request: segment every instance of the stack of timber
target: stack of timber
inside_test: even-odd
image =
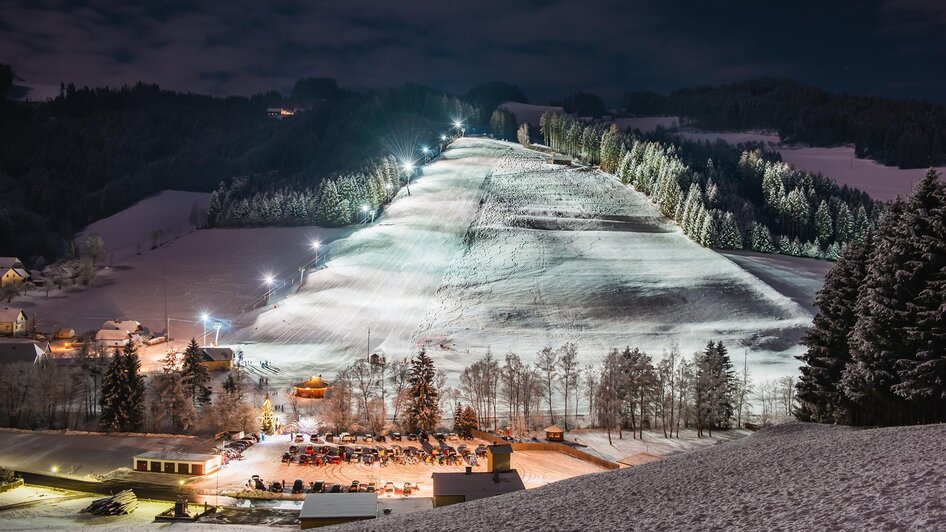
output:
[[[138,499],[132,490],[123,490],[109,497],[94,500],[89,506],[81,511],[85,513],[91,513],[95,515],[123,515],[132,513],[138,506]]]

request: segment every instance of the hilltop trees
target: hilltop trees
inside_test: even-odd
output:
[[[805,340],[809,351],[800,359],[805,363],[797,389],[802,404],[801,416],[817,421],[847,421],[856,424],[894,424],[936,422],[946,420],[946,322],[943,312],[946,299],[946,188],[931,168],[907,202],[896,202],[888,209],[874,237],[868,232],[863,245],[845,252],[829,276],[818,300],[819,312],[814,329]],[[850,301],[856,289],[856,303],[851,311]]]
[[[504,109],[497,109],[492,112],[489,123],[490,132],[498,139],[510,141],[515,140],[517,136],[517,130],[519,126],[516,118],[514,114]]]

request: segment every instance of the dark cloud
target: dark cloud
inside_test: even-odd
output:
[[[28,84],[58,87],[60,81],[112,86],[144,80],[176,89],[223,94],[245,94],[288,87],[301,76],[332,76],[348,87],[374,87],[416,82],[460,92],[479,82],[500,78],[518,84],[536,101],[544,101],[576,89],[595,90],[615,102],[625,89],[670,89],[686,85],[723,83],[760,75],[782,75],[836,90],[946,100],[943,62],[946,51],[946,8],[941,2],[909,0],[758,2],[686,0],[507,1],[495,0],[426,2],[421,0],[317,2],[231,0],[227,2],[89,0],[81,2],[26,0],[6,6],[0,14],[0,62],[9,62]]]

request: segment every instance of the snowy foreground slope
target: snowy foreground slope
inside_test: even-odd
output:
[[[388,532],[412,530],[462,531],[477,530],[509,531],[682,530],[937,530],[946,529],[946,502],[942,499],[946,478],[946,425],[859,430],[848,428],[795,423],[767,429],[750,437],[628,469],[583,476],[536,489],[431,511],[334,527],[326,530]]]
[[[377,223],[331,243],[324,269],[308,275],[302,288],[274,307],[249,318],[229,341],[240,346],[250,358],[268,360],[283,371],[271,379],[274,386],[306,374],[331,373],[376,349],[400,358],[427,344],[436,364],[451,376],[489,351],[501,356],[511,349],[529,363],[543,346],[577,342],[582,362],[594,363],[612,347],[638,346],[657,356],[675,340],[687,355],[711,339],[725,341],[738,359],[744,349],[757,379],[796,373],[797,339],[810,324],[812,313],[720,254],[692,243],[643,196],[606,175],[590,169],[551,167],[546,156],[517,145],[485,139],[467,138],[459,140],[412,185],[409,198],[402,192]]]

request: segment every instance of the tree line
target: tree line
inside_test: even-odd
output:
[[[729,85],[681,89],[666,95],[649,92],[630,92],[625,95],[625,106],[629,112],[646,115],[673,114],[691,120],[695,125],[708,130],[748,130],[755,129],[776,130],[783,141],[804,143],[814,146],[833,146],[854,144],[856,156],[874,159],[884,164],[906,168],[924,168],[946,163],[946,106],[925,102],[832,93],[785,79],[761,78]]]
[[[650,198],[663,215],[677,222],[688,237],[705,247],[749,250],[835,260],[847,243],[862,239],[881,211],[880,206],[863,193],[836,184],[823,176],[797,171],[758,148],[690,143],[659,133],[648,138],[623,132],[614,124],[588,121],[549,111],[541,116],[540,127],[545,143],[553,149],[578,158],[586,164],[599,165],[602,171],[610,173]]]
[[[886,212],[879,226],[861,241],[848,246],[828,275],[816,301],[818,309],[813,328],[803,340],[807,350],[800,358],[803,364],[797,390],[800,403],[799,418],[812,421],[866,425],[892,425],[942,422],[946,420],[946,295],[946,188],[935,170],[930,170],[918,184],[909,199],[895,201]]]

